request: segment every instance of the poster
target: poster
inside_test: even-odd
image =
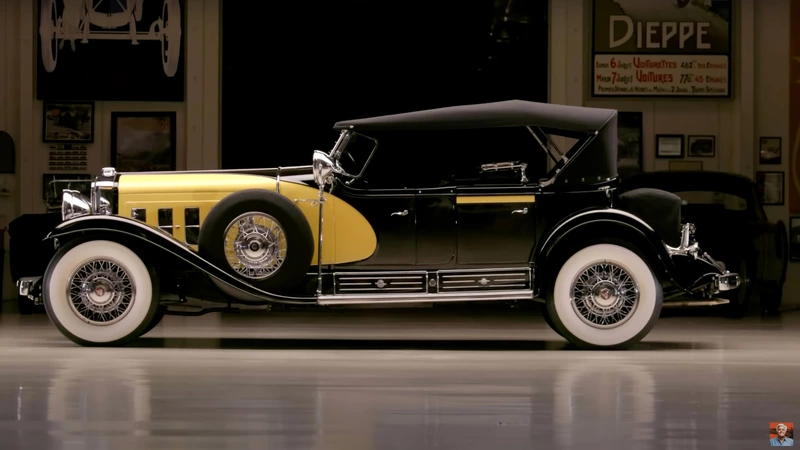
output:
[[[800,0],[792,0],[790,16],[790,70],[789,74],[790,80],[789,143],[789,165],[788,183],[789,189],[788,198],[790,214],[800,214]]]
[[[731,0],[593,0],[592,87],[593,96],[620,97],[731,97]]]

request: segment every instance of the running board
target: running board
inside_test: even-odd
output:
[[[533,290],[515,290],[488,292],[449,292],[428,294],[424,293],[399,293],[377,294],[348,294],[322,295],[318,297],[317,302],[320,305],[367,304],[407,303],[444,302],[491,301],[533,300]]]
[[[675,301],[664,302],[662,306],[664,308],[671,308],[697,306],[716,306],[730,303],[730,301],[726,299],[712,299],[708,300],[697,300]]]

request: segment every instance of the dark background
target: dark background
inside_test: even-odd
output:
[[[185,0],[169,0],[181,5],[181,54],[176,74],[172,78],[165,75],[161,60],[161,43],[157,40],[139,40],[139,45],[132,45],[131,39],[115,40],[105,40],[95,39],[90,35],[88,43],[82,43],[80,37],[75,40],[75,52],[71,48],[71,41],[64,41],[64,45],[58,51],[57,63],[54,72],[47,72],[42,62],[40,37],[35,57],[37,62],[37,99],[55,101],[184,101],[185,57]],[[149,32],[152,23],[161,17],[165,0],[143,0],[142,19],[136,23],[138,32]],[[115,13],[121,11],[117,0],[88,0],[89,4],[96,3],[98,12]],[[63,0],[55,0],[60,17],[63,10]],[[126,25],[110,31],[127,33],[130,28]],[[90,32],[102,32],[98,26],[90,26]],[[40,18],[37,14],[36,34],[39,35]],[[43,2],[36,0],[38,14]],[[50,11],[44,11],[49,18]]]
[[[341,0],[334,2],[295,3],[257,2],[222,2],[222,169],[310,164],[314,149],[330,150],[338,134],[331,129],[335,121],[428,108],[513,99],[547,101],[548,55],[548,2],[537,0],[466,0],[394,1]]]

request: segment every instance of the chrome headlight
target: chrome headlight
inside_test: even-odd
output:
[[[332,176],[336,171],[334,163],[330,156],[322,151],[316,150],[313,155],[312,166],[314,179],[318,186],[322,187],[326,184],[330,184]]]
[[[70,190],[64,189],[62,195],[62,220],[67,220],[76,217],[92,214],[91,201],[90,199],[76,190]]]

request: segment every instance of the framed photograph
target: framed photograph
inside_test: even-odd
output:
[[[759,140],[759,159],[760,164],[781,164],[782,144],[781,137],[761,137]]]
[[[784,181],[784,172],[776,171],[758,171],[756,174],[756,181],[760,196],[764,205],[783,205],[784,203],[785,190]]]
[[[684,135],[667,134],[656,135],[656,158],[684,158]]]
[[[42,193],[43,199],[48,209],[57,209],[61,207],[62,199],[62,191],[65,189],[72,189],[80,191],[85,194],[90,193],[93,178],[91,174],[84,174],[44,173],[42,176]]]
[[[111,112],[111,165],[121,172],[164,171],[176,170],[176,112]]]
[[[794,216],[789,218],[789,246],[790,260],[795,261],[800,261],[800,216]]]
[[[640,112],[631,112],[619,111],[618,116],[618,172],[621,178],[642,172],[643,168],[643,130],[642,126],[643,120],[643,114]]]
[[[687,139],[687,155],[690,157],[715,157],[715,136],[693,136],[689,135]]]
[[[669,161],[669,171],[703,171],[703,161],[687,161]]]
[[[94,143],[94,102],[51,102],[43,101],[43,124],[42,139],[43,143]]]

